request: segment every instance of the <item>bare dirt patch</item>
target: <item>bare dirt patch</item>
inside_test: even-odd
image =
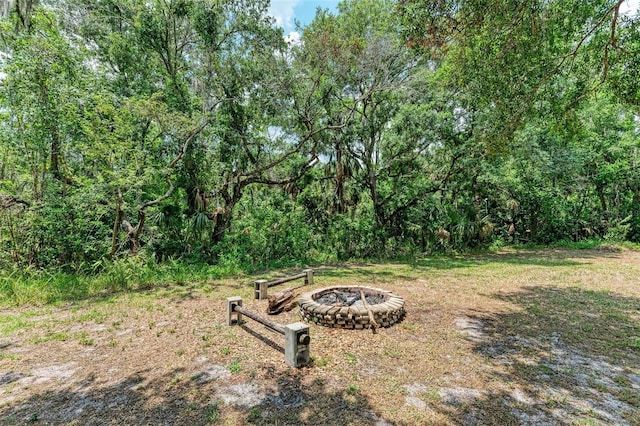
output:
[[[369,331],[332,329],[311,325],[313,366],[292,370],[284,362],[282,337],[251,321],[240,327],[225,326],[225,298],[236,294],[243,297],[245,307],[264,314],[267,301],[254,301],[251,280],[202,283],[173,287],[54,308],[28,308],[0,311],[0,425],[207,424],[321,425],[516,424],[640,425],[640,253],[629,251],[540,250],[454,258],[433,258],[413,263],[350,265],[319,269],[313,288],[335,285],[366,285],[383,288],[404,297],[407,314],[403,322],[374,334]],[[270,318],[284,324],[301,320],[295,311]]]

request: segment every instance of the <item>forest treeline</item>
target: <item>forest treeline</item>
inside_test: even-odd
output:
[[[267,12],[268,0],[19,0],[4,3],[0,42],[0,266],[94,270],[107,262],[134,256],[158,262],[181,260],[247,268],[361,258],[380,258],[526,242],[546,244],[562,240],[602,239],[640,241],[640,12],[622,12],[623,0],[402,0],[344,0],[335,13],[319,8],[313,21],[300,30],[300,39],[289,43]]]

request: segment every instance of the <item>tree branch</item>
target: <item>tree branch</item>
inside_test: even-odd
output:
[[[16,205],[21,205],[25,208],[32,207],[30,203],[21,199],[19,199],[8,194],[0,193],[0,209],[3,210],[10,208]]]

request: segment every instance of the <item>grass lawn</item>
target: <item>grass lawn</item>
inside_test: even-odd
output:
[[[387,289],[404,297],[407,314],[402,322],[379,332],[342,330],[311,326],[313,365],[297,370],[284,364],[283,339],[253,321],[242,326],[226,327],[226,297],[241,295],[247,308],[264,314],[267,302],[253,300],[252,281],[263,276],[189,282],[51,306],[0,309],[0,425],[100,425],[203,424],[316,425],[512,425],[640,425],[640,252],[631,250],[587,250],[547,249],[499,252],[494,254],[428,258],[414,262],[374,264],[345,264],[317,267],[314,288],[336,285],[367,285]],[[270,318],[284,324],[300,320],[296,310]]]

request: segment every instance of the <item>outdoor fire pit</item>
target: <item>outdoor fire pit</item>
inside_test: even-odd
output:
[[[404,302],[403,298],[385,290],[370,287],[356,286],[336,286],[313,291],[301,295],[298,302],[301,315],[305,321],[329,327],[353,329],[361,329],[375,327],[388,327],[401,320],[404,315]]]

